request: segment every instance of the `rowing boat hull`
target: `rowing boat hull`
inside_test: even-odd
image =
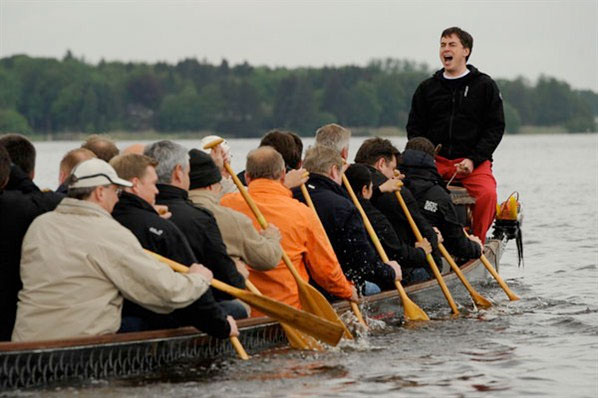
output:
[[[59,382],[95,378],[124,377],[142,374],[182,359],[193,359],[199,361],[209,361],[217,358],[232,357],[235,353],[229,341],[210,337],[190,327],[175,329],[40,342],[20,343],[0,343],[0,389],[5,390],[23,387],[41,386]],[[237,321],[241,331],[239,338],[249,354],[287,345],[287,340],[279,324],[266,317]],[[388,291],[364,298],[364,306],[368,317],[379,319],[397,318],[403,314],[397,291]],[[444,298],[436,281],[432,280],[405,287],[410,298],[423,308],[443,302]],[[470,282],[487,280],[488,274],[481,262],[476,260],[463,265],[462,270]],[[469,301],[469,296],[455,275],[451,273],[444,276],[447,285],[458,302]],[[486,245],[486,256],[497,269],[504,244],[497,240],[489,240]],[[335,304],[339,313],[351,310],[347,302]]]

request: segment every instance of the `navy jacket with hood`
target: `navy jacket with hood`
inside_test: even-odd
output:
[[[463,259],[480,258],[481,250],[478,244],[465,237],[462,226],[459,221],[456,209],[451,199],[449,192],[445,187],[444,183],[436,168],[433,156],[422,151],[407,149],[402,156],[402,162],[399,168],[406,177],[403,182],[411,191],[415,197],[421,212],[429,221],[441,231],[444,239],[444,245],[451,254]]]

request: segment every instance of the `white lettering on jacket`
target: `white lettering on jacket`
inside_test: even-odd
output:
[[[436,212],[438,209],[438,204],[435,202],[431,202],[433,201],[426,200],[424,207],[425,210],[432,212]]]
[[[153,227],[151,227],[150,226],[149,231],[159,236],[161,236],[163,232],[163,230],[159,230]]]

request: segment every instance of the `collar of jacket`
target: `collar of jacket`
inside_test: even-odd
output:
[[[312,185],[316,188],[326,189],[332,191],[337,194],[342,196],[348,198],[348,194],[346,190],[342,186],[338,184],[330,178],[326,176],[314,173],[310,174],[309,178],[306,184],[308,186]]]
[[[156,184],[159,191],[158,197],[162,200],[177,199],[188,200],[188,191],[168,184]]]
[[[209,205],[210,206],[214,206],[219,204],[219,200],[218,195],[213,194],[212,192],[206,189],[195,189],[188,192],[188,197],[194,204],[198,204],[204,207]]]
[[[481,74],[478,69],[474,66],[470,64],[465,65],[470,72],[467,75],[460,79],[457,79],[461,82],[466,83]],[[443,75],[444,71],[444,67],[434,73],[433,77],[443,82],[447,80],[448,79],[445,79]]]
[[[115,206],[115,210],[124,208],[129,207],[133,207],[141,209],[152,212],[158,214],[153,206],[145,200],[138,196],[127,192],[122,191],[119,201]]]
[[[72,198],[67,198],[62,199],[62,200],[56,209],[58,213],[66,214],[87,215],[91,216],[108,217],[112,218],[110,214],[103,208],[99,205],[95,203],[85,200],[80,200]]]
[[[272,180],[263,178],[259,178],[261,179],[252,180],[249,184],[248,188],[250,193],[257,194],[264,194],[284,196],[288,197],[292,197],[292,192],[278,180]]]
[[[378,170],[374,167],[370,165],[366,165],[370,171],[372,176],[373,189],[375,189],[380,185],[384,183],[388,178]]]

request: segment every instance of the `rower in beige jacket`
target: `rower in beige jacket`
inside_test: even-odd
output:
[[[271,225],[265,230],[259,233],[255,228],[251,220],[244,214],[232,209],[219,205],[221,194],[221,173],[210,155],[195,149],[189,151],[190,159],[190,182],[189,199],[195,204],[213,213],[219,228],[229,256],[235,259],[239,259],[256,270],[265,271],[272,269],[280,262],[282,254],[280,243],[281,236],[277,227]]]
[[[21,265],[23,288],[20,292],[15,326],[12,336],[13,341],[43,340],[113,333],[121,326],[123,296],[157,313],[168,313],[191,304],[207,290],[212,277],[211,271],[199,264],[191,265],[188,274],[178,274],[145,253],[134,235],[111,217],[110,213],[117,201],[121,186],[131,186],[130,182],[120,179],[112,167],[102,160],[90,159],[79,164],[69,179],[69,194],[54,211],[39,217],[32,223],[23,241]]]

